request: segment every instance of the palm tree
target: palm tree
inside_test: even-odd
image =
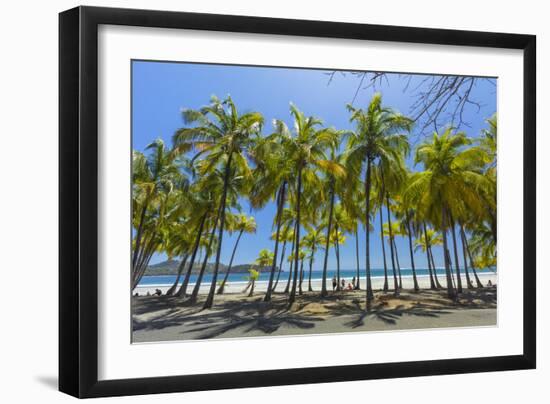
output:
[[[248,295],[248,297],[249,297],[253,296],[255,285],[255,283],[259,277],[260,273],[257,271],[253,269],[249,269],[249,276],[246,278],[249,280],[249,284],[245,290],[249,288],[250,286],[250,291]],[[268,261],[266,265],[270,265]]]
[[[257,112],[251,112],[239,114],[235,105],[230,96],[222,101],[213,95],[210,105],[204,107],[199,110],[183,109],[182,114],[186,124],[197,124],[197,126],[179,129],[173,137],[174,144],[180,153],[189,150],[193,147],[199,150],[192,160],[194,160],[206,154],[204,171],[208,172],[218,166],[223,166],[223,188],[220,203],[220,220],[218,234],[218,241],[215,264],[210,291],[203,308],[210,308],[213,303],[214,295],[219,267],[225,220],[227,193],[233,164],[242,175],[250,175],[250,171],[244,152],[252,147],[254,139],[261,131],[263,123],[263,116]]]
[[[316,182],[318,183],[318,179],[313,169],[314,166],[318,166],[320,161],[326,160],[325,149],[336,141],[337,134],[336,130],[320,127],[323,122],[313,116],[307,117],[291,103],[290,112],[294,119],[294,133],[292,137],[285,123],[281,121],[277,121],[277,126],[281,128],[280,132],[285,134],[282,140],[283,146],[287,153],[288,158],[295,164],[296,183],[293,190],[295,197],[296,224],[294,249],[294,273],[292,285],[288,301],[289,308],[294,303],[297,283],[300,239],[302,189],[305,182],[310,184]]]
[[[350,134],[347,146],[347,168],[352,176],[359,177],[365,165],[365,193],[366,209],[365,213],[366,255],[366,273],[367,281],[366,296],[368,309],[373,298],[370,263],[370,242],[369,235],[371,208],[370,202],[371,188],[371,169],[375,160],[379,160],[381,166],[387,167],[392,166],[394,161],[400,160],[405,144],[408,144],[406,137],[397,133],[402,130],[409,131],[413,123],[411,119],[382,106],[382,98],[380,94],[375,94],[371,100],[366,110],[356,108],[348,104],[348,109],[351,113],[350,121],[355,122],[356,130]]]
[[[256,232],[256,223],[254,217],[248,217],[243,214],[241,214],[236,217],[231,229],[231,231],[238,231],[238,235],[236,240],[234,246],[228,267],[223,280],[217,291],[218,294],[223,294],[225,286],[227,282],[232,266],[236,251],[242,235],[245,233],[251,234]]]
[[[327,215],[326,221],[323,227],[326,227],[325,246],[325,250],[322,279],[321,297],[327,296],[327,286],[326,288],[328,257],[330,245],[330,238],[333,228],[333,218],[336,195],[343,193],[342,188],[346,182],[347,178],[344,163],[345,155],[336,153],[339,146],[339,138],[334,143],[330,145],[330,155],[329,159],[320,161],[318,163],[325,175],[327,180],[324,184],[327,188],[326,192],[329,196]]]
[[[489,160],[487,153],[481,148],[477,146],[465,147],[471,145],[472,141],[462,132],[455,133],[452,128],[448,128],[442,134],[434,133],[432,139],[421,144],[416,150],[415,163],[422,163],[426,171],[413,174],[411,181],[404,193],[404,198],[425,212],[429,212],[432,222],[438,225],[443,237],[444,258],[447,283],[447,295],[454,300],[456,293],[452,284],[451,265],[447,239],[447,232],[450,226],[449,219],[457,200],[462,202],[472,212],[477,215],[482,215],[485,207],[479,196],[480,192],[487,190],[491,184],[480,171]]]
[[[325,236],[322,231],[322,228],[318,227],[312,227],[309,231],[307,235],[303,238],[302,243],[303,246],[308,249],[309,253],[309,264],[308,287],[308,291],[313,291],[311,282],[312,278],[312,269],[317,249],[322,246],[323,243],[325,243]]]
[[[266,267],[270,265],[272,261],[274,253],[271,251],[267,249],[262,249],[259,253],[258,257],[255,261],[255,264],[261,267]]]
[[[166,208],[166,203],[174,203],[174,199],[170,200],[173,191],[186,185],[186,178],[180,173],[178,165],[175,160],[175,155],[167,148],[161,139],[157,139],[146,147],[148,155],[135,151],[133,152],[132,173],[132,225],[135,232],[132,249],[132,266],[133,270],[132,289],[138,284],[146,269],[149,261],[161,242],[158,232],[164,220],[163,215],[171,213]]]
[[[274,289],[273,285],[275,274],[278,255],[278,250],[281,239],[280,235],[282,227],[282,216],[287,197],[287,190],[288,184],[294,181],[293,177],[294,171],[292,161],[288,158],[283,139],[289,135],[286,127],[279,124],[281,122],[274,120],[275,132],[272,134],[259,140],[251,152],[252,160],[256,163],[256,167],[254,171],[254,182],[249,196],[252,206],[257,209],[264,206],[270,200],[275,198],[277,209],[274,224],[276,228],[275,235],[271,238],[275,241],[274,254],[268,285],[264,301],[270,301],[272,293]]]

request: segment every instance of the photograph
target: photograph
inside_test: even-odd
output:
[[[135,59],[129,62],[131,73],[131,229],[130,264],[131,342],[142,343],[230,338],[248,338],[483,327],[496,327],[498,283],[497,248],[497,77],[451,75],[432,72],[353,71],[324,67],[259,66]],[[335,355],[353,355],[342,346]]]

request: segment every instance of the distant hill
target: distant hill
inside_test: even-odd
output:
[[[153,265],[149,265],[144,274],[146,276],[173,275],[177,275],[177,273],[180,261],[171,259]],[[261,267],[257,265],[250,264],[234,265],[231,270],[231,273],[248,273],[249,269],[254,269],[260,272],[269,272],[271,267]],[[206,273],[210,273],[214,271],[215,263],[207,263],[206,269]],[[193,266],[192,273],[197,273],[200,271],[202,263],[196,263]],[[221,273],[225,272],[227,268],[227,264],[220,263],[219,270]]]

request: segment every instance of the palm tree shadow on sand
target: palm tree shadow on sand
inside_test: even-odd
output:
[[[336,332],[357,331],[372,321],[397,329],[400,321],[416,317],[436,319],[452,312],[471,309],[494,309],[496,305],[496,288],[465,292],[457,303],[442,297],[445,291],[422,291],[418,293],[403,293],[398,298],[377,293],[374,306],[369,311],[365,311],[363,292],[353,293],[346,292],[336,293],[320,300],[317,294],[305,294],[299,297],[291,311],[287,307],[285,294],[275,294],[272,302],[263,302],[261,297],[251,298],[242,297],[221,302],[212,310],[203,310],[196,306],[190,306],[173,297],[150,298],[141,300],[134,309],[135,314],[155,313],[146,319],[134,317],[134,331],[147,333],[171,328],[173,339],[198,339],[223,338],[269,335],[283,335],[310,334],[317,331],[321,333]],[[318,329],[317,325],[334,318],[341,318],[340,327],[336,329]]]

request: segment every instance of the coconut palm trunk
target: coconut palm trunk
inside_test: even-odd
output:
[[[456,296],[456,293],[453,287],[453,281],[452,276],[448,254],[447,229],[447,210],[445,205],[443,203],[442,210],[442,221],[441,230],[443,238],[444,260],[446,277],[447,287],[447,294],[449,298],[455,300]]]
[[[383,288],[384,292],[387,292],[389,288],[388,281],[388,270],[386,257],[385,246],[383,227],[383,209],[381,204],[379,211],[380,219],[380,236],[381,240],[382,250],[384,269],[384,283]]]
[[[304,263],[304,259],[301,259],[299,275],[299,295],[302,295],[303,293],[302,285],[303,283],[304,273],[303,269]]]
[[[358,227],[356,227],[355,232],[355,237],[356,257],[356,282],[354,286],[353,284],[354,290],[360,290],[360,274],[359,253],[359,248],[358,231]]]
[[[250,293],[249,291],[248,297],[254,296],[253,295],[255,287],[255,279],[252,279],[250,282]]]
[[[432,267],[429,249],[426,248],[426,252],[427,258],[428,267],[430,282],[430,289],[437,289],[436,285],[435,284],[432,271]]]
[[[239,232],[236,242],[235,242],[230,261],[223,280],[217,291],[217,294],[223,294],[224,292],[225,287],[227,283],[230,272],[231,272],[232,266],[238,245],[240,241],[241,237],[244,232],[244,229],[241,229]]]
[[[338,230],[338,226],[335,226],[335,230],[336,236],[334,242],[335,253],[337,265],[337,286],[336,290],[339,291],[343,288],[341,288],[340,269],[340,258],[339,249]]]
[[[208,213],[208,212],[203,215],[201,220],[195,241],[191,258],[184,280],[180,288],[177,293],[177,297],[185,297],[192,270],[196,257],[198,251],[200,246],[200,242],[204,229],[204,227]]]
[[[140,215],[140,219],[138,227],[136,231],[136,241],[133,254],[132,263],[132,267],[135,268],[138,260],[138,256],[140,252],[141,242],[142,237],[143,233],[143,224],[145,220],[146,211],[148,206],[149,201],[149,197],[147,196],[144,202],[144,204]]]
[[[426,223],[424,221],[423,224],[423,230],[425,243],[427,260],[430,279],[430,288],[432,289],[436,289],[440,287],[435,283],[436,276],[435,273],[435,266],[432,265],[430,246],[428,236]],[[433,270],[433,275],[432,272],[432,268]]]
[[[171,297],[174,293],[179,283],[183,270],[185,267],[189,254],[185,254],[180,263],[178,267],[178,270],[176,279],[172,286],[167,290],[166,295]]]
[[[313,247],[309,258],[309,267],[308,286],[308,291],[311,292],[313,291],[312,285],[311,280],[312,282],[312,269],[313,261],[315,253],[315,247]]]
[[[417,279],[416,271],[415,267],[414,256],[413,247],[412,234],[409,217],[407,215],[406,221],[409,244],[409,247],[411,266],[413,277],[413,287],[415,292],[419,292],[419,287]]]
[[[221,213],[218,237],[218,243],[217,248],[215,265],[210,288],[207,298],[203,307],[204,309],[211,308],[213,304],[214,297],[216,289],[216,285],[217,277],[219,272],[219,268],[221,253],[222,244],[226,213],[226,206],[227,192],[229,185],[229,181],[232,157],[233,154],[230,151],[229,155],[228,160],[226,164],[224,176],[224,183],[221,204]]]
[[[290,263],[288,280],[284,291],[285,294],[288,294],[290,290],[290,286],[293,272],[294,265],[294,261],[292,260],[291,259]],[[293,240],[291,248],[291,257],[293,253],[294,252],[296,240],[295,236],[296,228],[296,222],[294,225],[294,233]]]
[[[393,236],[391,218],[390,206],[389,201],[389,197],[386,192],[386,207],[388,219],[389,240],[392,266],[392,269],[394,281],[394,294],[399,296],[399,286],[397,278],[396,266],[395,259],[393,241]]]
[[[264,301],[270,301],[272,293],[272,287],[275,273],[278,254],[279,239],[280,235],[282,212],[283,208],[285,199],[285,194],[286,182],[283,182],[278,196],[277,217],[277,226],[274,251],[272,266],[270,272],[270,276]]]
[[[220,206],[211,232],[207,248],[206,249],[204,259],[198,276],[193,290],[189,302],[194,305],[198,299],[198,295],[206,267],[207,263],[212,247],[215,237],[215,235],[219,219],[221,215],[221,206]]]
[[[289,296],[288,303],[289,308],[292,306],[295,300],[297,283],[298,269],[299,258],[300,238],[300,231],[301,209],[301,199],[302,177],[302,166],[300,165],[298,170],[297,189],[296,214],[296,230],[295,234],[296,238],[294,253],[294,273],[291,291]]]
[[[461,234],[462,240],[470,261],[470,265],[476,281],[476,285],[479,289],[484,287],[479,278],[477,274],[470,250],[468,244],[465,232],[464,231],[463,226],[461,226]]]
[[[451,214],[449,212],[449,219],[451,228],[451,232],[453,244],[454,256],[456,272],[457,284],[457,290],[458,294],[463,292],[461,275],[460,268],[460,264],[458,254],[457,241],[456,243],[455,225],[454,220]]]
[[[279,266],[276,280],[274,286],[272,287],[272,291],[273,293],[276,289],[279,282],[280,276],[281,274],[284,261],[286,246],[287,242],[286,239],[283,243],[283,249],[282,247],[281,257],[279,262]]]
[[[442,289],[443,287],[439,280],[437,273],[437,269],[436,267],[432,249],[430,245],[429,249],[429,253],[433,270],[435,280],[437,288]]]
[[[321,297],[324,297],[328,294],[326,285],[327,277],[327,273],[328,257],[330,245],[330,236],[332,228],[333,213],[335,197],[334,186],[334,178],[331,181],[330,193],[331,192],[327,230],[326,237],[326,241],[324,259],[322,280],[322,284]]]
[[[146,270],[151,259],[159,244],[153,240],[155,236],[152,236],[151,239],[143,253],[138,263],[138,271],[135,275],[134,280],[132,287],[132,291],[139,284]]]
[[[461,239],[464,267],[465,277],[466,275],[467,287],[469,289],[473,289],[475,288],[471,280],[468,269],[467,256],[466,248],[464,244],[464,240],[462,239]],[[462,238],[462,234],[459,229],[459,233]],[[458,228],[461,229],[461,227]]]
[[[399,288],[402,289],[402,279],[400,263],[398,255],[398,251],[397,246],[395,242],[395,238],[394,237],[393,242],[394,250],[395,254],[397,269],[399,281]]]
[[[365,178],[365,190],[366,206],[365,219],[366,251],[365,250],[366,258],[366,307],[368,311],[374,296],[372,289],[371,271],[370,262],[370,205],[371,181],[371,170],[372,160],[370,156],[367,156],[367,164]]]

